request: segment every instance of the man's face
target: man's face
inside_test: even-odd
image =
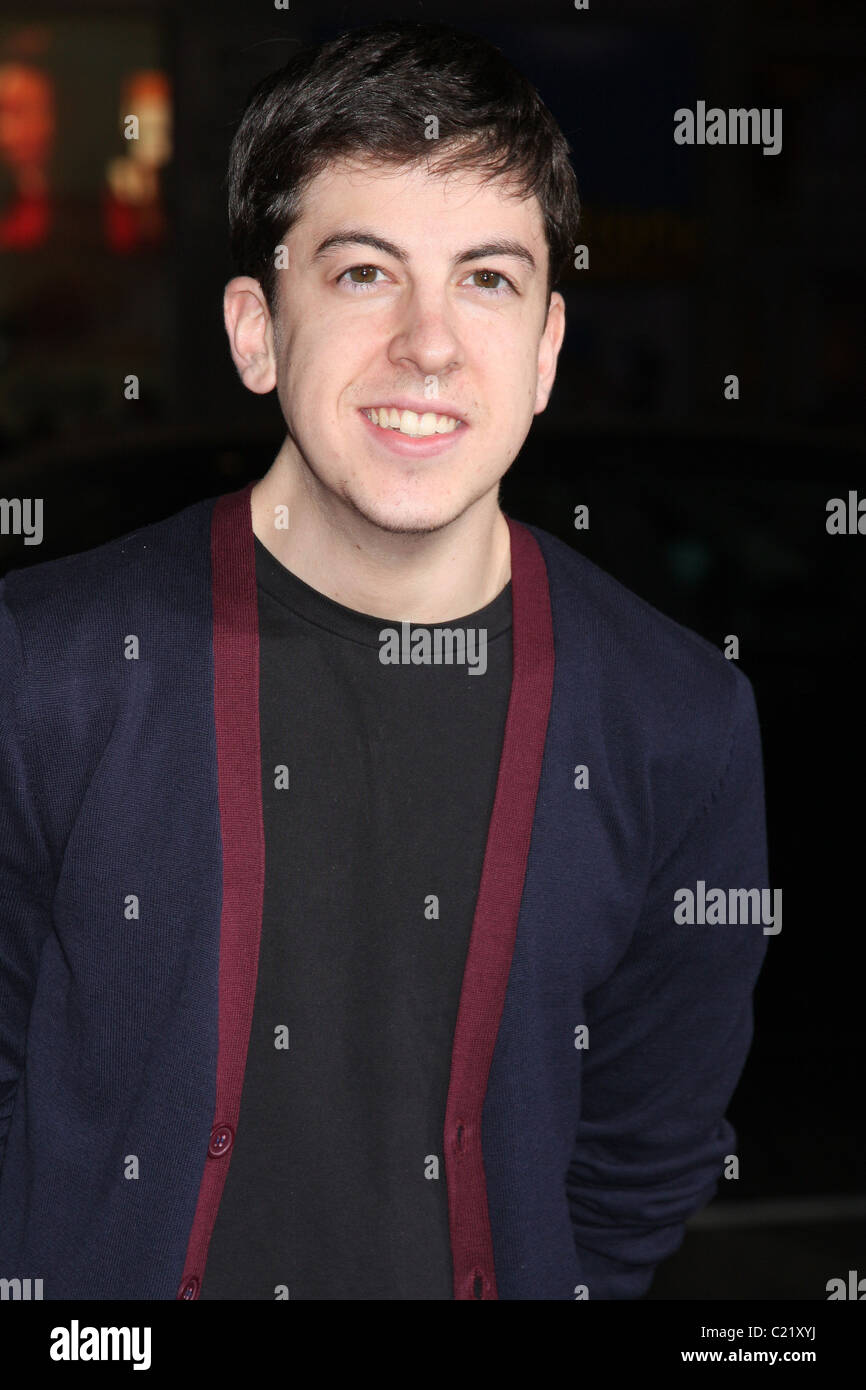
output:
[[[517,200],[498,179],[485,184],[478,175],[431,176],[423,167],[401,168],[330,165],[307,187],[300,217],[285,239],[287,267],[277,271],[277,303],[271,340],[278,393],[291,440],[329,504],[335,499],[386,532],[425,532],[447,525],[484,497],[495,507],[499,482],[523,444],[535,413],[545,408],[565,325],[561,295],[547,305],[548,254],[538,200]]]

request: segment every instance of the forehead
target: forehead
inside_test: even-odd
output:
[[[455,170],[447,173],[437,172],[431,160],[409,165],[383,164],[369,160],[343,161],[329,163],[303,190],[299,216],[291,229],[298,240],[325,235],[350,216],[353,224],[361,219],[380,230],[400,228],[406,240],[429,244],[431,231],[435,229],[437,242],[447,243],[465,231],[485,230],[486,239],[496,232],[520,233],[540,253],[545,240],[542,210],[535,195],[523,196],[511,181],[476,170]]]

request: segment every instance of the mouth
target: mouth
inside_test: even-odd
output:
[[[385,404],[367,408],[359,409],[358,413],[371,446],[380,458],[383,454],[392,459],[417,463],[433,459],[457,449],[469,428],[466,422],[458,417],[436,412],[419,412]]]
[[[365,409],[361,412],[379,429],[395,431],[409,438],[428,438],[435,435],[446,435],[465,427],[465,423],[457,417],[431,412],[418,413],[413,410],[384,405]]]

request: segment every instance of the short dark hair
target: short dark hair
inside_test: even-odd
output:
[[[536,196],[541,207],[549,254],[548,295],[572,259],[580,212],[577,185],[568,143],[555,119],[530,82],[487,40],[438,24],[390,22],[349,31],[324,44],[296,52],[283,67],[265,77],[253,90],[232,142],[227,180],[231,245],[237,273],[258,278],[271,311],[275,306],[275,249],[300,214],[302,194],[311,180],[335,159],[369,159],[383,164],[412,165],[427,160],[431,174],[470,169],[511,180],[517,196]],[[439,140],[425,139],[425,120],[432,114],[439,122]]]

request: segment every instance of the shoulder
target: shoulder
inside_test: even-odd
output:
[[[624,759],[682,772],[682,786],[693,783],[695,792],[723,774],[737,745],[746,742],[751,756],[756,750],[757,717],[752,684],[735,662],[705,638],[663,613],[563,541],[539,527],[527,526],[540,548],[548,576],[556,662],[556,679],[563,697],[580,703],[582,719],[594,722]]]
[[[206,578],[209,561],[209,532],[211,511],[217,497],[196,502],[163,520],[145,525],[91,549],[22,568],[11,568],[0,581],[0,605],[7,621],[12,618],[24,637],[55,639],[65,645],[91,628],[100,628],[116,614],[118,618],[139,600],[162,597],[167,604],[182,597],[196,578]]]

